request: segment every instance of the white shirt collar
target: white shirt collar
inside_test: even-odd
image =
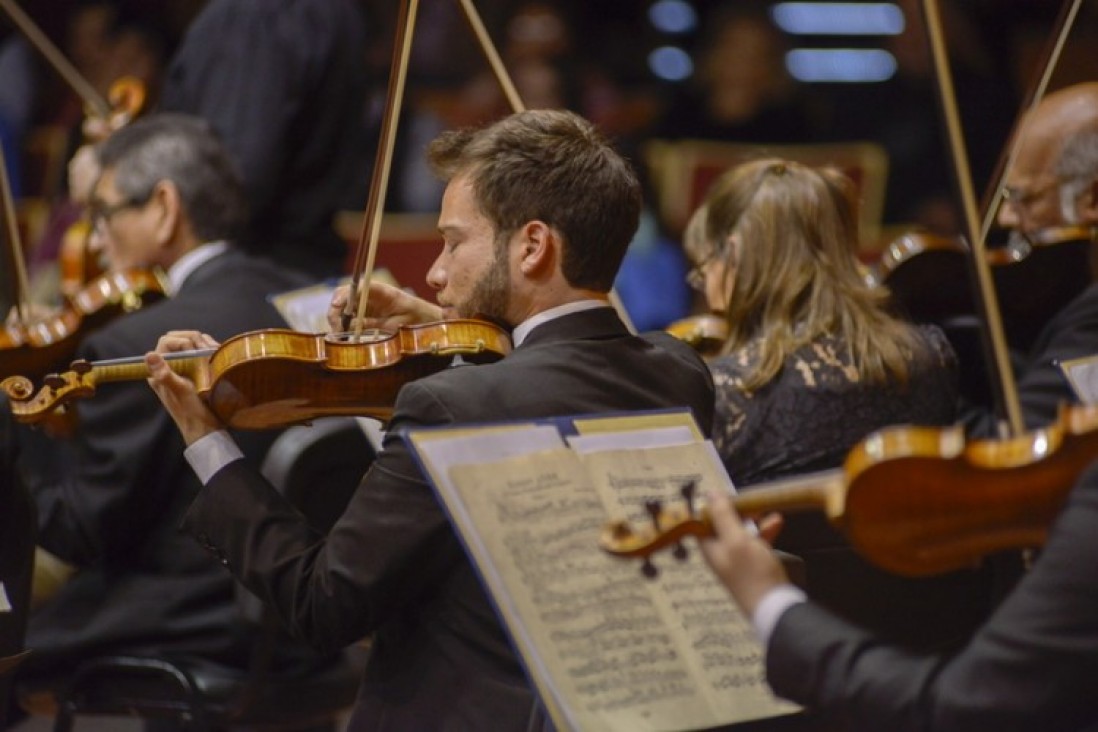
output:
[[[173,294],[178,292],[184,283],[197,268],[211,259],[223,253],[228,247],[228,243],[222,240],[202,244],[185,254],[171,266],[167,273],[170,287]]]
[[[518,347],[524,341],[531,331],[539,325],[562,316],[587,310],[603,307],[611,307],[608,302],[601,300],[588,299],[573,302],[547,309],[527,319],[515,327],[512,333],[513,346]]]

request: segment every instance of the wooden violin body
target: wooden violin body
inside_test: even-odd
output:
[[[369,416],[385,420],[390,416],[399,390],[405,383],[449,367],[455,355],[472,362],[496,361],[511,351],[508,335],[495,325],[475,320],[451,320],[405,327],[359,342],[336,337],[276,329],[249,332],[229,339],[216,350],[169,360],[171,368],[191,379],[213,412],[228,426],[240,429],[270,429],[308,422],[319,417],[338,415]],[[0,382],[10,401],[15,420],[30,424],[47,421],[71,400],[93,396],[97,384],[145,378],[149,375],[141,358],[112,362],[75,362],[70,372],[49,376],[36,394],[30,380],[16,376]]]
[[[984,556],[1001,550],[1040,547],[1078,477],[1098,456],[1098,408],[1068,407],[1055,425],[1012,439],[965,442],[960,426],[946,429],[895,427],[872,434],[847,455],[843,469],[747,488],[733,498],[737,509],[744,517],[756,517],[773,511],[821,510],[859,553],[881,568],[903,576],[926,576],[973,566]],[[653,527],[635,528],[619,523],[606,527],[601,542],[603,549],[616,556],[647,558],[657,550],[678,545],[686,535],[711,536],[713,531],[707,512],[672,508],[660,513]]]
[[[446,368],[457,354],[472,362],[495,361],[510,352],[510,343],[505,331],[483,321],[456,320],[403,327],[376,340],[360,343],[285,330],[270,330],[240,335],[225,342],[209,362],[213,377],[208,400],[213,411],[229,425],[243,429],[264,429],[306,422],[321,416],[348,415],[388,418],[402,385]]]
[[[5,326],[0,333],[0,378],[21,375],[37,378],[71,359],[79,343],[86,334],[118,316],[138,309],[148,303],[164,297],[167,287],[163,274],[155,270],[131,269],[104,274],[95,279],[74,294],[59,314],[25,323]]]
[[[700,354],[707,357],[716,356],[728,337],[728,324],[721,316],[713,314],[702,314],[681,319],[672,323],[666,328],[666,332],[685,342],[696,350]]]
[[[1058,312],[1091,283],[1094,231],[1084,227],[1059,227],[1036,232],[1026,240],[1018,238],[1003,246],[987,249],[987,257],[999,302],[1008,343],[1019,352],[1027,352],[1042,328]],[[909,317],[918,322],[942,323],[956,317],[976,314],[976,303],[972,290],[968,248],[963,239],[911,232],[896,239],[887,246],[879,261],[870,267],[867,279],[872,285],[887,285],[896,301]]]

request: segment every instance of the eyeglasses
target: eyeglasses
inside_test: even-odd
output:
[[[716,258],[717,254],[712,254],[700,262],[689,269],[685,278],[688,285],[693,289],[697,291],[704,291],[706,279],[706,269],[712,261]]]
[[[103,234],[107,225],[112,217],[124,210],[142,207],[148,202],[148,197],[141,199],[130,198],[114,204],[108,205],[97,202],[93,202],[89,209],[90,222],[93,230],[98,233]]]
[[[1029,189],[1017,186],[1003,185],[1001,192],[1003,202],[1017,207],[1024,208],[1030,206],[1044,196],[1047,192],[1065,182],[1063,178],[1057,177],[1045,185]]]

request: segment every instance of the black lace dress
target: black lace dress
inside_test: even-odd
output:
[[[908,383],[870,384],[858,378],[843,344],[833,337],[822,338],[793,354],[773,381],[751,394],[743,390],[744,376],[758,355],[757,344],[711,361],[717,396],[713,438],[732,480],[740,491],[766,481],[840,466],[848,451],[870,433],[886,426],[906,424],[941,426],[954,422],[957,399],[956,359],[944,335],[935,327],[920,328],[928,348],[910,364]],[[947,646],[966,637],[990,609],[991,581],[989,571],[967,571],[930,579],[913,580],[894,577],[874,568],[851,551],[844,540],[818,513],[789,514],[776,547],[804,558],[809,595],[845,618],[867,626],[895,641],[919,647]]]

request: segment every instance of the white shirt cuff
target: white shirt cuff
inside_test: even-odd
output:
[[[792,606],[806,601],[806,595],[802,590],[791,584],[784,584],[776,587],[768,592],[759,603],[756,608],[752,621],[757,636],[764,649],[768,647],[771,634],[783,614]]]
[[[197,440],[185,449],[184,456],[203,485],[207,484],[217,472],[230,463],[243,457],[243,453],[226,431],[220,430],[211,433]]]

